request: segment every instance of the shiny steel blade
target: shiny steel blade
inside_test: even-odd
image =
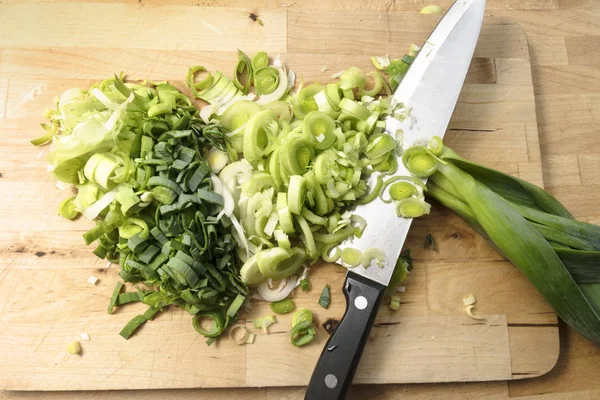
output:
[[[404,149],[418,142],[427,142],[434,135],[443,137],[459,95],[476,45],[483,19],[485,4],[485,0],[458,0],[451,7],[436,27],[412,64],[393,97],[397,104],[401,102],[412,108],[412,118],[408,118],[402,123],[395,119],[389,118],[386,122],[387,133],[395,134],[398,128],[403,130]],[[378,198],[369,204],[357,206],[353,212],[365,218],[368,224],[361,238],[354,238],[343,243],[340,247],[353,247],[362,251],[374,247],[385,251],[386,262],[383,268],[373,266],[366,268],[359,266],[351,270],[356,273],[387,286],[413,219],[396,217],[394,203],[386,204]],[[410,175],[399,158],[397,175],[402,176]],[[377,177],[375,173],[369,180],[369,187],[373,187]]]

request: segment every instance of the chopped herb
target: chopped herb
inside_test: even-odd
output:
[[[426,248],[430,245],[433,251],[437,251],[437,248],[436,243],[432,235],[430,234],[428,234],[425,239],[424,246],[424,248]]]
[[[406,250],[400,254],[399,260],[400,260],[405,263],[406,263],[406,267],[407,271],[411,271],[413,267],[413,262],[412,258],[410,254],[410,249],[408,249]]]
[[[322,292],[318,302],[319,305],[326,309],[329,307],[331,301],[330,292],[330,288],[329,284],[326,284]]]

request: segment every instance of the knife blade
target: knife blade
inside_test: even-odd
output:
[[[305,399],[343,399],[350,385],[384,292],[390,280],[413,219],[396,217],[395,205],[377,198],[370,203],[358,206],[352,212],[364,218],[368,224],[361,237],[344,242],[340,248],[350,247],[363,251],[372,248],[381,249],[385,255],[385,262],[382,268],[358,266],[348,271],[343,289],[347,304],[346,311],[337,329],[330,337],[318,361],[308,386]],[[433,31],[408,70],[393,96],[393,101],[411,108],[411,117],[402,122],[389,116],[386,122],[386,132],[395,135],[400,128],[403,133],[403,145],[405,149],[417,143],[426,142],[433,136],[443,137],[453,112],[471,61],[483,20],[485,0],[458,0],[452,5]],[[398,169],[394,175],[403,176],[412,175],[398,159]],[[369,178],[369,186],[373,187],[377,177],[377,172]]]

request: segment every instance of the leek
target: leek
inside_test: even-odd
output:
[[[598,300],[599,288],[595,281],[594,273],[589,272],[588,262],[594,259],[593,251],[582,251],[566,248],[553,240],[562,240],[579,247],[596,246],[594,233],[600,228],[574,220],[562,205],[548,193],[521,180],[478,165],[465,160],[446,147],[440,157],[446,163],[438,163],[439,172],[445,179],[433,179],[428,194],[457,212],[479,231],[491,240],[497,249],[520,269],[554,308],[560,317],[583,335],[596,343],[600,343],[600,304]],[[449,191],[439,186],[440,181]]]

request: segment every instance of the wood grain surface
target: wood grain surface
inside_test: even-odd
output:
[[[600,219],[597,212],[598,180],[593,173],[599,158],[594,146],[598,144],[599,97],[597,81],[599,59],[596,44],[600,34],[598,5],[590,1],[488,1],[488,14],[519,21],[525,29],[530,46],[537,111],[540,118],[537,126],[522,128],[533,133],[539,126],[546,185],[579,217],[598,223]],[[351,398],[492,398],[523,397],[545,393],[547,398],[598,398],[600,385],[593,377],[599,375],[599,350],[568,329],[561,331],[561,356],[557,368],[544,377],[526,381],[505,383],[425,385],[358,385],[351,394]],[[116,50],[107,46],[97,51],[91,48],[53,49],[43,54],[41,48],[13,49],[2,43],[0,58],[0,95],[9,96],[13,82],[9,77],[11,73],[27,79],[52,77],[58,80],[103,78],[105,68],[126,64],[143,69],[143,51]],[[12,392],[3,394],[8,398],[32,397],[37,398],[99,398],[150,398],[166,396],[177,398],[194,395],[204,398],[301,398],[303,389],[246,389],[242,390],[147,391],[91,393],[20,394]],[[398,11],[416,12],[424,3],[420,1],[316,2],[310,1],[298,3],[258,2],[254,11],[263,8],[276,11],[304,12],[345,10],[356,14],[364,10],[394,13]],[[489,62],[481,60],[475,76],[473,67],[469,76],[473,84],[479,79],[493,79],[495,73],[489,67]],[[514,352],[527,350],[540,344],[535,338],[530,341],[510,346]],[[28,266],[39,267],[42,257],[23,255]],[[172,60],[173,53],[161,51],[155,58],[167,64]],[[29,179],[34,179],[21,168],[12,168],[12,174]],[[0,100],[0,117],[10,111],[9,102]],[[525,173],[530,170],[526,165],[511,166],[508,162],[506,168]],[[231,2],[201,2],[201,6],[232,6]],[[25,93],[36,92],[36,81],[23,79],[22,87],[34,82]],[[79,76],[82,64],[86,65],[94,76]],[[9,231],[4,236],[3,244],[20,235]],[[197,3],[178,0],[170,3],[188,7]],[[0,304],[7,304],[10,292],[0,294]],[[144,1],[142,6],[162,5],[159,1]],[[175,61],[169,70],[191,63]],[[2,157],[23,160],[22,156],[9,154]],[[0,172],[11,171],[5,164],[0,164]],[[194,54],[185,54],[180,57],[194,59]],[[20,63],[4,63],[7,57]],[[10,137],[2,126],[2,138]],[[22,108],[17,98],[12,104]],[[25,188],[6,188],[17,192]],[[530,329],[526,326],[519,326],[520,331]],[[87,257],[84,248],[79,257]],[[36,238],[29,238],[29,244],[35,243]],[[340,56],[351,60],[351,54]],[[46,212],[50,213],[55,209],[49,206]],[[53,238],[54,243],[60,243],[60,238]],[[480,54],[483,60],[490,55]],[[314,47],[311,53],[320,53]],[[105,1],[114,5],[118,1]],[[445,6],[449,2],[437,2]],[[328,60],[323,56],[318,60]]]

